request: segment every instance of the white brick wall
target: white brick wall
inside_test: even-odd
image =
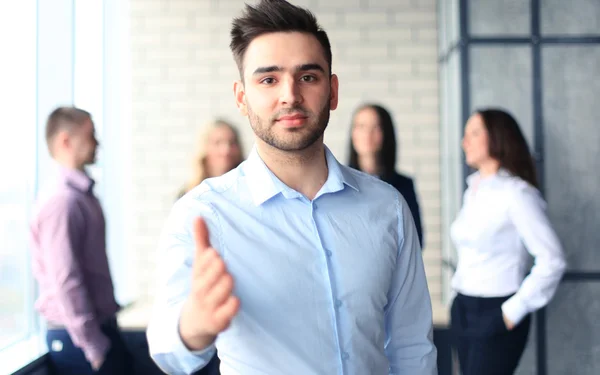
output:
[[[230,21],[242,10],[243,0],[131,0],[131,18],[134,139],[133,143],[134,223],[132,238],[140,269],[139,289],[146,295],[152,295],[156,269],[155,259],[157,238],[177,191],[187,176],[187,169],[199,126],[214,116],[224,116],[238,125],[242,133],[246,152],[250,149],[253,138],[249,124],[236,111],[232,91],[232,83],[237,77],[237,70],[228,47]],[[439,140],[436,0],[304,0],[291,2],[309,7],[329,34],[333,48],[333,69],[340,77],[341,92],[339,108],[333,112],[325,141],[341,161],[346,162],[351,112],[363,101],[379,101],[391,110],[396,121],[400,146],[399,169],[414,176],[422,208],[427,245],[424,254],[427,272],[434,302],[440,298],[440,156]]]

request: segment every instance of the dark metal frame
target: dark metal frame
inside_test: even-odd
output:
[[[542,103],[543,94],[541,46],[553,44],[566,45],[600,45],[600,35],[560,36],[542,36],[540,30],[540,0],[530,0],[531,29],[530,36],[524,37],[474,37],[470,35],[468,24],[469,8],[468,10],[469,0],[459,0],[459,41],[452,45],[439,59],[440,63],[446,62],[451,55],[457,51],[460,55],[461,93],[462,97],[461,110],[461,117],[464,124],[472,112],[470,111],[471,101],[469,83],[470,62],[469,55],[469,47],[473,45],[530,45],[532,49],[533,95],[532,100],[534,124],[534,138],[533,153],[535,158],[541,194],[545,194],[544,183],[544,174],[545,170],[544,157],[544,123]],[[535,313],[536,361],[537,375],[548,375],[548,368],[546,317],[546,312],[543,307]],[[560,282],[600,282],[600,272],[588,272],[568,271]],[[464,178],[471,173],[471,169],[467,166],[463,154],[462,158]],[[462,188],[467,188],[465,180]],[[450,263],[443,265],[453,267]]]

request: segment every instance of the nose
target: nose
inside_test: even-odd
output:
[[[293,77],[284,81],[281,85],[281,89],[280,100],[281,104],[292,105],[299,104],[302,100],[301,94],[300,92],[298,83]]]

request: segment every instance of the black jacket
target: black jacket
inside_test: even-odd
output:
[[[393,186],[397,189],[407,202],[413,217],[421,246],[421,248],[424,248],[423,233],[421,222],[420,210],[414,186],[413,180],[406,176],[394,172],[393,174],[382,176],[381,179]]]

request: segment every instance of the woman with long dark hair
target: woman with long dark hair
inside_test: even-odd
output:
[[[374,104],[366,104],[359,107],[354,114],[351,127],[350,154],[349,166],[378,177],[396,188],[407,202],[415,223],[421,247],[424,247],[420,211],[417,197],[412,179],[404,175],[397,173],[395,168],[396,164],[397,146],[394,125],[390,113],[380,105]]]
[[[515,119],[505,111],[497,109],[477,110],[467,122],[462,143],[468,165],[478,170],[467,178],[468,187],[464,195],[462,208],[451,228],[451,236],[458,252],[458,265],[452,280],[453,289],[457,294],[451,307],[451,324],[461,369],[463,375],[509,375],[514,373],[525,347],[530,327],[530,314],[548,303],[553,296],[566,267],[562,247],[545,213],[545,203],[538,189],[533,159],[525,139]],[[530,255],[536,260],[530,271]]]

